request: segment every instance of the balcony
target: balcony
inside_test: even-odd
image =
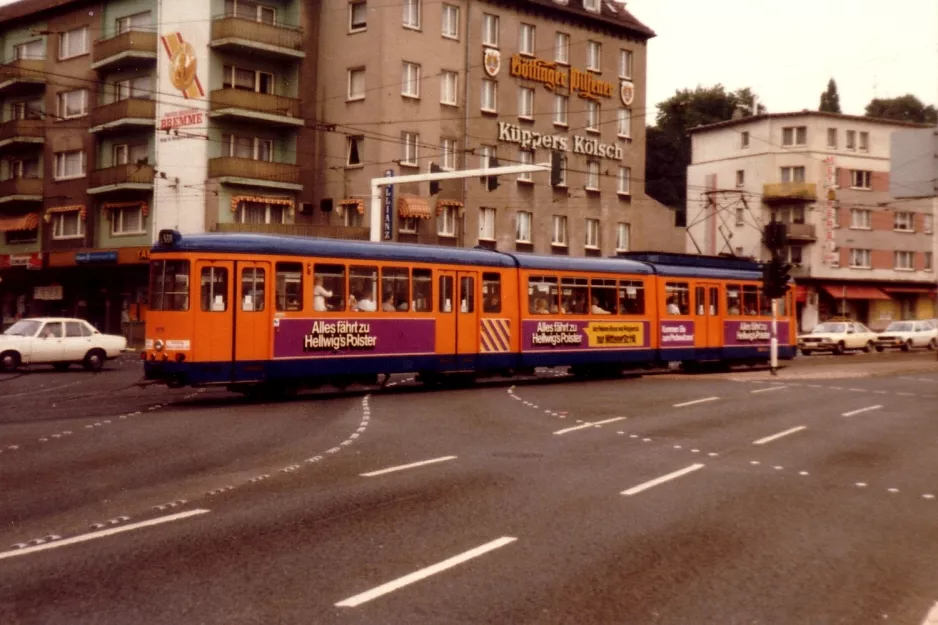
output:
[[[18,201],[43,202],[43,180],[40,178],[11,178],[6,180],[0,181],[0,203]]]
[[[18,59],[0,66],[0,94],[6,96],[44,89],[47,79],[43,72],[45,61],[41,59]]]
[[[218,179],[220,183],[264,187],[291,190],[301,190],[299,167],[295,165],[233,157],[222,157],[209,160],[209,178]]]
[[[226,88],[212,91],[210,95],[211,99],[209,116],[213,118],[228,118],[237,121],[243,121],[264,122],[281,126],[301,127],[305,123],[301,116],[300,99],[231,88]]]
[[[91,126],[87,132],[91,133],[119,130],[125,130],[130,127],[155,128],[156,104],[154,100],[131,98],[95,107],[91,113]]]
[[[816,226],[813,224],[794,224],[787,224],[787,239],[790,241],[794,241],[813,242],[817,240],[816,231]]]
[[[110,70],[120,67],[125,67],[137,65],[147,65],[155,62],[157,55],[157,36],[156,32],[136,31],[129,31],[104,39],[95,41],[93,45],[92,69],[99,70]]]
[[[794,182],[784,182],[782,183],[769,183],[763,185],[763,202],[767,204],[773,203],[797,201],[806,202],[813,202],[817,200],[816,183]]]
[[[795,279],[810,277],[811,271],[811,266],[808,264],[793,264],[789,274]]]
[[[20,120],[13,120],[0,124],[0,149],[12,145],[40,145],[44,144],[45,124],[43,120],[39,119],[22,119]]]
[[[370,229],[366,227],[351,227],[305,224],[251,224],[229,223],[218,223],[215,231],[229,233],[256,233],[316,237],[350,240],[369,240]]]
[[[279,24],[269,24],[234,16],[226,16],[213,19],[210,46],[217,49],[238,52],[246,52],[280,58],[295,59],[302,59],[306,57],[303,47],[303,33],[301,28]]]
[[[154,168],[150,165],[140,165],[133,163],[129,163],[96,170],[91,173],[87,193],[91,195],[96,195],[125,190],[138,190],[149,191],[153,190]]]

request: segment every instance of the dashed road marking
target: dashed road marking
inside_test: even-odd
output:
[[[664,483],[678,478],[698,470],[704,468],[705,464],[695,464],[648,481],[621,492],[622,495],[629,496],[637,494]]]

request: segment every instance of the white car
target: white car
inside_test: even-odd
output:
[[[862,350],[866,352],[872,351],[878,335],[861,323],[844,321],[828,321],[818,324],[809,334],[798,335],[798,346],[804,356],[817,351],[824,351],[841,354],[848,350]]]
[[[882,351],[887,348],[898,348],[908,352],[912,347],[926,347],[933,351],[938,345],[938,328],[930,320],[918,321],[910,321],[894,321],[877,337],[876,346],[877,351]]]
[[[44,317],[20,319],[0,335],[0,370],[15,370],[19,365],[50,364],[58,370],[66,370],[72,363],[81,363],[88,371],[99,371],[106,360],[116,358],[127,346],[126,337],[101,333],[87,322],[81,319]]]

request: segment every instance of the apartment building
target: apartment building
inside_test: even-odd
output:
[[[655,34],[619,4],[603,0],[470,0],[378,2],[367,0],[208,0],[24,0],[0,9],[0,232],[0,323],[28,314],[67,314],[87,318],[104,331],[138,333],[146,312],[148,249],[159,230],[274,233],[368,239],[370,179],[385,175],[477,167],[495,156],[501,164],[547,162],[552,149],[566,156],[566,180],[552,187],[547,173],[502,178],[494,192],[478,179],[443,183],[440,193],[431,195],[428,184],[396,185],[383,198],[381,239],[580,255],[608,255],[631,248],[679,249],[684,243],[670,211],[644,195],[645,43]]]
[[[765,259],[769,256],[761,241],[761,228],[772,219],[788,224],[787,259],[792,263],[801,329],[808,332],[819,322],[835,316],[847,316],[880,331],[892,320],[936,317],[935,233],[935,198],[895,199],[889,195],[890,132],[919,125],[845,115],[804,111],[742,118],[692,129],[692,163],[688,170],[688,215],[687,250],[693,253],[727,253]]]

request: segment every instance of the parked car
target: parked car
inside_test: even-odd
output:
[[[127,346],[126,337],[101,333],[87,322],[81,319],[44,317],[20,319],[0,335],[0,370],[15,370],[19,365],[50,364],[58,370],[66,370],[72,363],[80,363],[89,371],[99,371],[106,360],[116,358]]]
[[[914,347],[926,347],[931,350],[938,348],[938,327],[929,320],[915,321],[892,321],[887,328],[877,336],[876,349],[880,352],[888,348],[897,348],[907,352]]]
[[[798,345],[802,354],[807,356],[814,352],[831,352],[835,354],[842,354],[848,350],[862,350],[866,352],[871,352],[876,342],[877,334],[861,323],[842,321],[829,321],[818,324],[810,333],[798,335]]]

